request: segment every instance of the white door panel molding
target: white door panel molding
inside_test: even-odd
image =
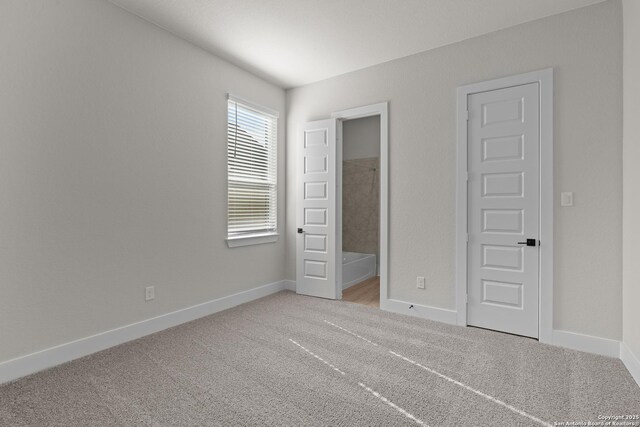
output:
[[[307,123],[302,128],[298,164],[297,232],[296,253],[296,291],[300,294],[339,300],[341,292],[337,285],[339,281],[340,244],[336,215],[339,205],[336,186],[338,170],[336,146],[337,134],[337,119],[329,119]]]
[[[538,338],[538,299],[539,181],[539,111],[538,83],[530,84],[472,94],[467,97],[469,116],[467,127],[468,179],[467,187],[468,205],[467,227],[469,236],[467,248],[467,291],[468,297],[467,324]],[[527,239],[533,240],[533,246],[526,245]]]
[[[458,121],[456,211],[456,296],[457,324],[474,325],[539,338],[541,342],[552,343],[553,337],[553,69],[548,69],[464,86],[458,89]]]

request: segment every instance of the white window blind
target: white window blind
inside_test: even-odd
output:
[[[228,238],[238,237],[277,232],[277,114],[267,111],[229,95],[228,105]]]

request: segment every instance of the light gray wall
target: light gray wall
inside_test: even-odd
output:
[[[236,249],[226,248],[226,91],[282,112],[279,129],[280,165],[284,165],[284,91],[230,65],[103,0],[28,1],[5,0],[0,3],[0,229],[0,363],[5,360],[268,283],[283,279],[284,242]],[[144,286],[156,286],[156,301],[144,303]],[[279,201],[280,212],[284,212],[284,192]],[[284,166],[278,178],[284,189]]]
[[[555,68],[555,188],[557,201],[560,191],[575,191],[575,207],[555,209],[555,328],[619,340],[622,333],[621,297],[622,157],[622,18],[620,0],[614,0],[507,29],[299,88],[287,91],[287,174],[288,178],[287,209],[287,278],[295,278],[295,193],[297,129],[302,122],[329,117],[331,112],[389,100],[390,116],[390,170],[389,209],[390,297],[416,303],[445,308],[454,308],[454,253],[456,112],[455,103],[456,88],[461,85],[551,67]],[[415,289],[416,276],[426,276],[427,290]]]
[[[623,226],[623,341],[640,360],[640,82],[638,78],[640,74],[640,3],[636,0],[625,0],[623,4],[624,14],[624,140],[623,147],[624,195]]]
[[[343,121],[343,160],[363,159],[370,158],[379,157],[380,153],[380,121],[379,117],[367,117],[363,118]]]

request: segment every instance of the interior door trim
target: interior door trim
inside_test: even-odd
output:
[[[456,261],[455,274],[457,325],[467,326],[467,241],[468,207],[467,180],[468,176],[467,145],[467,121],[468,117],[467,106],[468,95],[533,83],[538,83],[540,116],[540,202],[539,230],[540,234],[539,283],[539,342],[551,343],[553,332],[553,224],[554,202],[553,175],[553,69],[549,68],[522,74],[462,86],[457,89],[457,149],[456,180]]]
[[[380,116],[380,214],[379,218],[380,270],[380,309],[389,311],[388,280],[388,183],[389,179],[388,174],[389,137],[388,132],[388,101],[349,109],[332,113],[331,117],[339,119],[339,121],[375,116]],[[340,238],[342,231],[342,214],[341,210],[335,213],[339,219],[338,221]],[[342,187],[342,178],[341,173],[337,178],[336,184],[340,191]],[[337,152],[342,153],[342,137],[338,138]],[[341,137],[341,122],[338,126]],[[342,277],[341,272],[342,265],[339,265],[340,273],[340,277]]]

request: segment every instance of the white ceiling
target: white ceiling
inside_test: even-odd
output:
[[[109,0],[121,7],[229,61],[285,88],[295,87],[427,50],[522,23],[596,3],[603,0]]]

